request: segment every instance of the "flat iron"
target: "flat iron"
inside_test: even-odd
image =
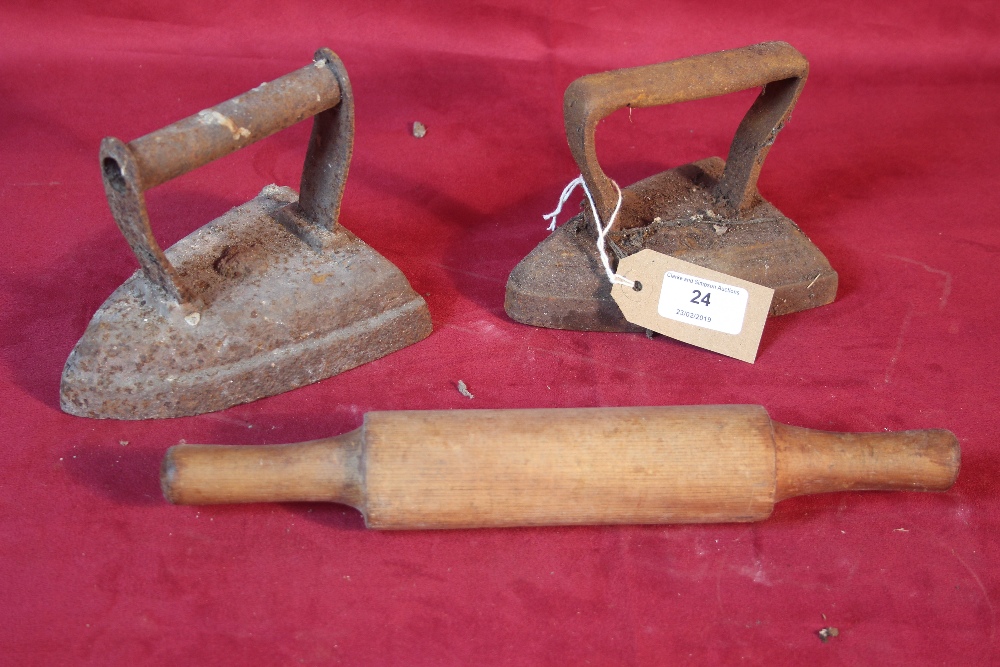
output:
[[[427,305],[397,268],[337,222],[353,146],[355,105],[343,62],[329,49],[320,49],[312,64],[127,144],[110,136],[102,141],[100,158],[105,190],[115,220],[142,267],[102,304],[67,360],[62,377],[60,403],[65,413],[96,418],[137,419],[198,415],[283,392],[341,373],[423,339],[432,331]],[[269,185],[257,196],[162,251],[152,234],[143,192],[311,116],[315,116],[298,195],[289,188]]]
[[[769,315],[786,314],[830,303],[835,299],[838,277],[824,256],[795,223],[759,195],[756,184],[764,160],[776,136],[787,121],[806,80],[809,64],[797,50],[785,42],[771,42],[663,63],[584,76],[570,84],[564,97],[564,119],[570,149],[602,220],[606,225],[619,201],[618,189],[598,164],[595,146],[596,123],[618,109],[649,107],[707,98],[759,86],[763,89],[737,129],[727,161],[713,157],[671,169],[621,189],[621,208],[606,239],[618,259],[648,248],[776,290]],[[643,331],[626,320],[610,295],[611,285],[598,257],[595,220],[588,206],[583,212],[559,227],[514,268],[507,283],[505,309],[514,321],[543,327],[592,331]]]

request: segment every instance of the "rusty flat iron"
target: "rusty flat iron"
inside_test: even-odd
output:
[[[570,84],[564,99],[564,117],[569,146],[601,219],[607,223],[619,202],[618,189],[597,163],[595,131],[598,122],[616,110],[664,105],[707,98],[760,86],[761,92],[737,129],[727,161],[713,157],[668,170],[622,189],[621,208],[607,237],[609,248],[619,259],[647,248],[775,289],[769,316],[791,313],[833,302],[839,278],[821,252],[794,223],[758,194],[757,183],[760,169],[773,141],[788,119],[807,77],[808,63],[798,51],[785,42],[771,42],[653,65],[584,76]],[[611,285],[598,257],[594,216],[585,206],[584,211],[558,228],[513,269],[507,285],[505,307],[511,319],[536,326],[593,331],[643,331],[625,320],[610,294]]]
[[[65,412],[86,417],[128,419],[176,417],[211,412],[309,384],[376,359],[427,337],[432,327],[426,304],[395,266],[336,222],[353,147],[354,105],[349,81],[341,60],[328,49],[320,49],[312,64],[130,143],[107,137],[102,143],[100,157],[106,193],[114,217],[142,267],[101,305],[66,362],[61,383],[61,407]],[[255,198],[194,232],[163,252],[153,237],[143,192],[311,116],[315,116],[301,181],[301,195],[286,187],[268,186]]]

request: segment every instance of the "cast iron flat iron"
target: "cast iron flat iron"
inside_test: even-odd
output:
[[[771,42],[653,65],[584,76],[570,84],[564,99],[564,119],[569,145],[602,221],[608,222],[619,201],[618,189],[600,167],[595,150],[596,123],[618,109],[665,105],[711,97],[760,86],[762,91],[738,127],[727,161],[713,157],[668,170],[622,189],[622,206],[607,237],[610,249],[619,259],[648,248],[776,290],[769,315],[790,313],[830,303],[835,297],[839,277],[819,250],[794,223],[758,194],[757,183],[760,169],[773,141],[788,119],[807,77],[808,63],[798,51],[785,42]],[[643,331],[625,320],[610,294],[611,285],[597,253],[594,216],[586,205],[583,212],[562,225],[515,267],[507,284],[505,308],[511,318],[522,323],[553,328],[596,331]]]
[[[113,216],[142,267],[102,304],[66,362],[61,383],[61,407],[66,413],[97,418],[138,419],[185,416],[214,411],[309,384],[376,359],[427,337],[432,327],[426,304],[396,267],[336,222],[353,147],[354,105],[349,81],[341,60],[329,49],[320,49],[312,64],[128,144],[109,137],[102,142],[100,156],[105,189]],[[143,192],[311,116],[315,117],[301,181],[301,197],[289,188],[269,185],[255,198],[194,232],[163,252],[153,237]]]

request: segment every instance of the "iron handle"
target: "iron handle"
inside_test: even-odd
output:
[[[316,117],[302,175],[299,200],[292,215],[332,232],[337,219],[353,145],[354,112],[353,97],[347,73],[340,59],[327,48],[317,50],[312,64],[126,144],[114,136],[102,140],[100,158],[105,190],[115,221],[129,243],[147,277],[165,291],[168,298],[185,307],[198,308],[198,295],[182,280],[159,246],[151,230],[143,192],[275,133],[311,116]]]
[[[132,141],[128,145],[137,162],[141,189],[147,190],[253,143],[334,106],[340,102],[340,89],[335,75],[324,60],[317,60],[311,65],[259,86],[248,92]]]
[[[564,119],[569,146],[603,220],[607,220],[617,203],[618,193],[598,162],[595,145],[595,131],[598,122],[616,110],[666,105],[717,96],[758,86],[764,88],[736,131],[725,172],[716,192],[722,211],[735,213],[751,206],[761,165],[775,136],[789,116],[808,75],[808,62],[795,48],[784,42],[769,42],[657,64],[588,75],[579,78],[568,87],[564,99]]]

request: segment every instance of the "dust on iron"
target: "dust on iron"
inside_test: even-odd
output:
[[[427,129],[425,125],[419,121],[414,121],[412,127],[412,135],[417,138],[422,138],[426,135]]]
[[[694,214],[689,217],[689,221],[700,223],[710,223],[717,227],[714,223],[725,222],[725,218],[723,216],[716,213],[711,209],[707,209],[705,210]]]
[[[838,636],[839,632],[838,628],[830,626],[820,629],[817,634],[822,642],[826,643],[830,639]]]
[[[460,394],[465,397],[469,399],[473,399],[474,395],[470,392],[467,386],[463,380],[457,380],[457,389]]]

